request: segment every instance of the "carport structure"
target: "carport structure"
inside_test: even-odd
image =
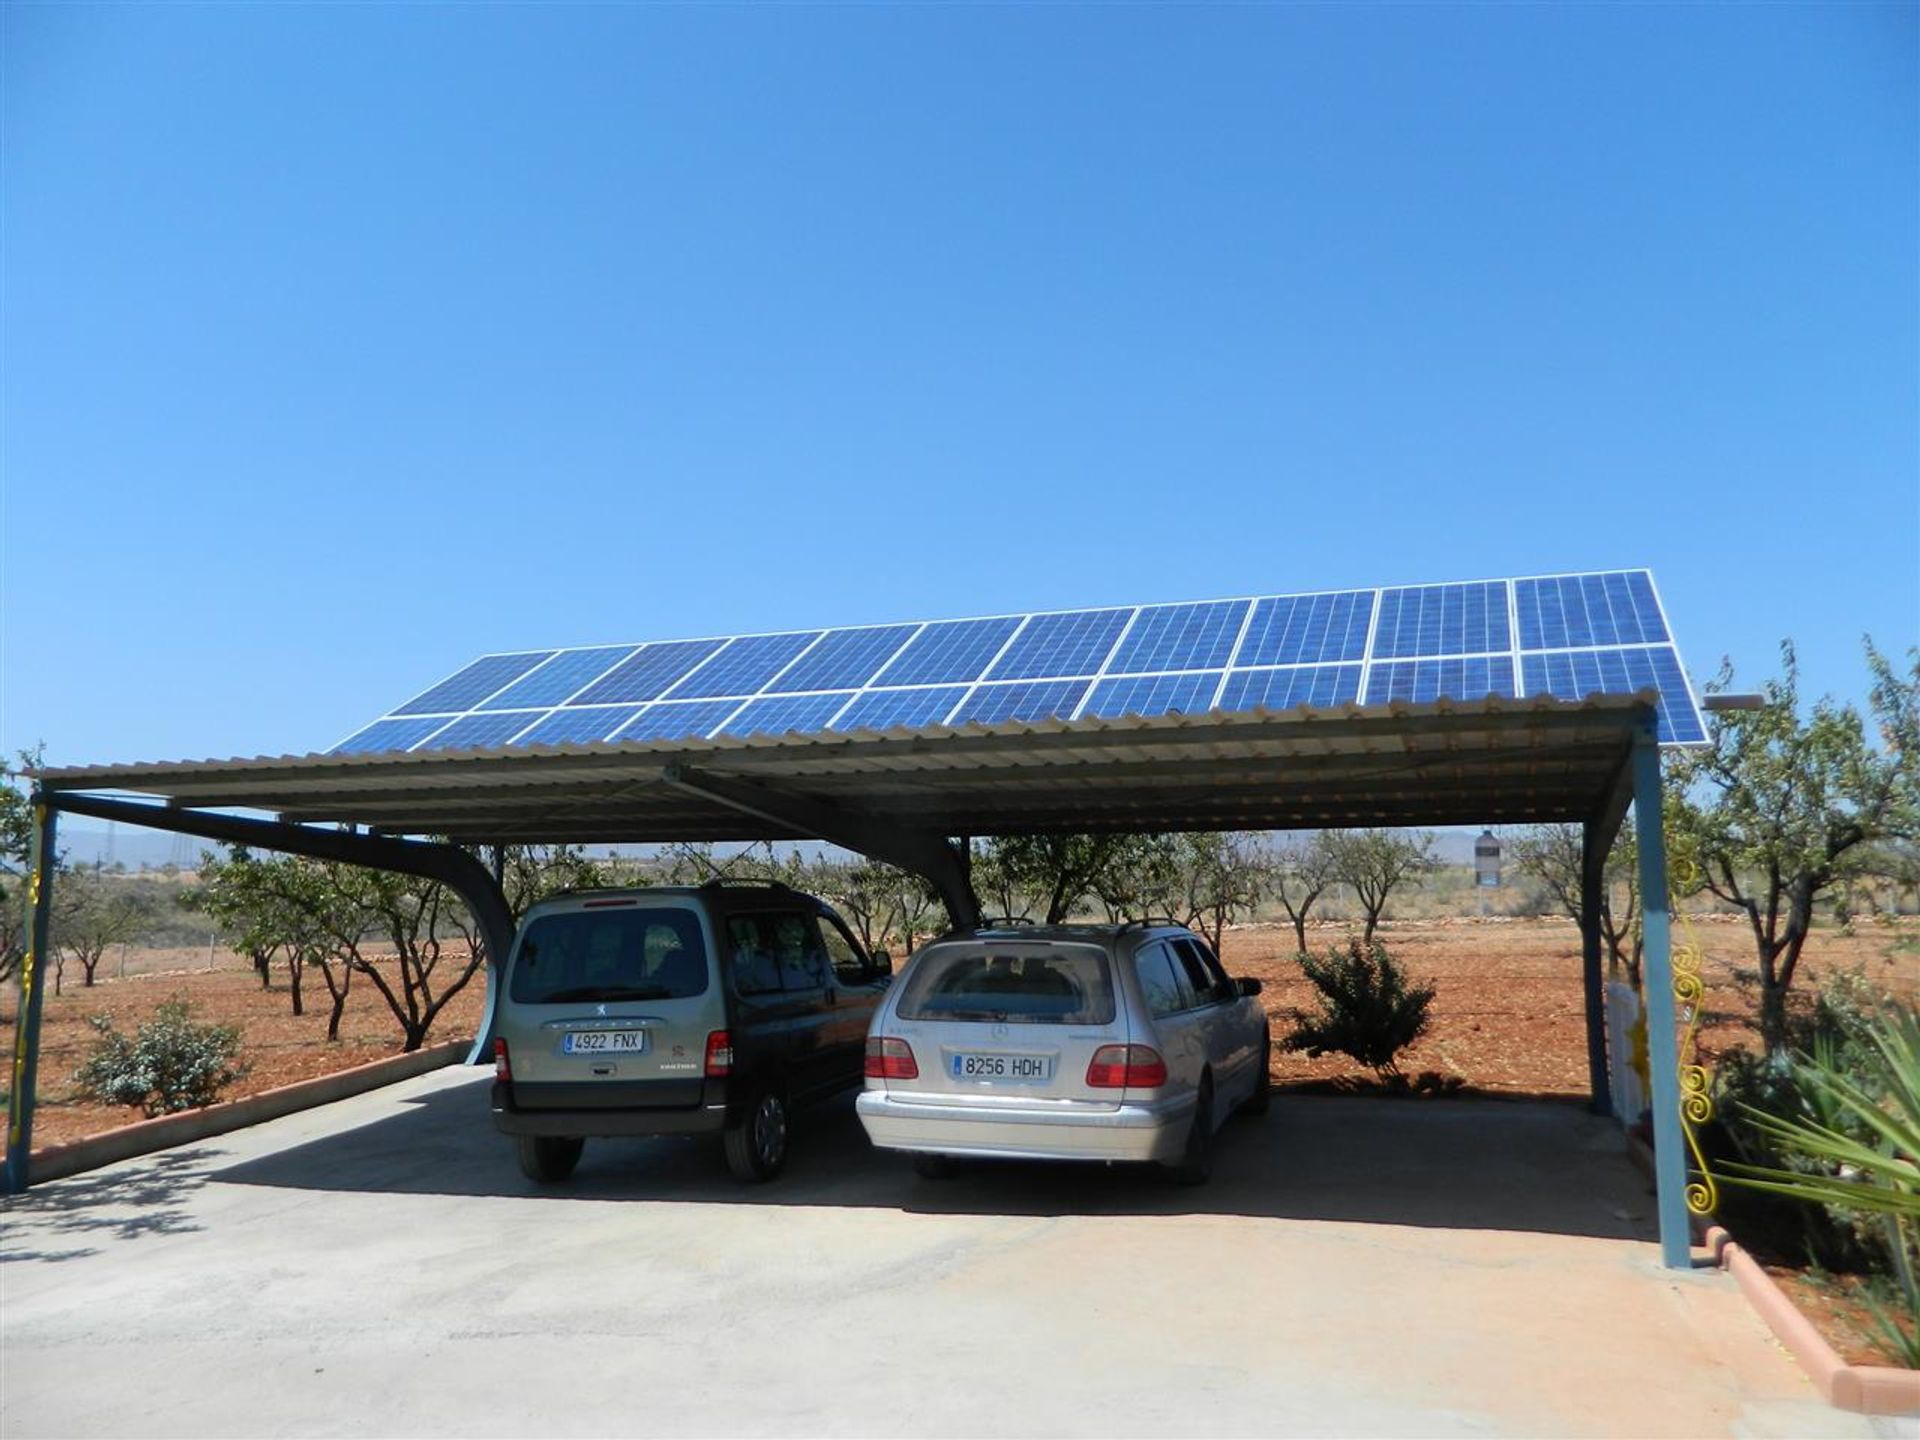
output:
[[[1583,956],[1592,1105],[1608,1111],[1599,914],[1605,856],[1631,808],[1638,834],[1660,1242],[1667,1266],[1690,1265],[1661,798],[1659,695],[1644,691],[1567,701],[1545,696],[933,726],[879,730],[381,752],[48,770],[37,776],[34,907],[14,1068],[7,1155],[8,1190],[25,1188],[41,990],[35,957],[46,953],[56,815],[65,812],[429,876],[453,886],[473,909],[495,968],[511,942],[511,915],[495,878],[467,846],[508,843],[822,839],[923,874],[938,889],[956,926],[978,918],[962,836],[1160,830],[1291,830],[1394,825],[1581,824],[1585,838]]]

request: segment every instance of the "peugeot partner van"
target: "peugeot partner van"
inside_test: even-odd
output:
[[[514,1139],[521,1169],[538,1182],[560,1182],[574,1170],[588,1138],[710,1133],[721,1135],[729,1168],[742,1181],[767,1181],[786,1163],[791,1108],[861,1084],[867,1027],[890,979],[886,952],[871,958],[828,904],[781,885],[712,882],[698,887],[656,887],[567,892],[540,901],[527,912],[509,957],[496,1013],[492,1110],[497,1129]]]

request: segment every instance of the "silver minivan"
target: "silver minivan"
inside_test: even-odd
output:
[[[1229,979],[1207,941],[1179,924],[1138,922],[1124,925],[988,927],[942,937],[914,954],[876,1013],[867,1038],[859,1117],[875,1146],[913,1153],[920,1173],[937,1176],[955,1156],[1160,1162],[1191,1183],[1208,1178],[1214,1131],[1235,1109],[1262,1114],[1269,1100],[1270,1033],[1257,979]]]
[[[550,1183],[571,1173],[588,1138],[710,1133],[721,1136],[728,1166],[743,1181],[765,1181],[779,1172],[787,1156],[791,1108],[861,1084],[864,1037],[890,977],[886,955],[868,955],[829,905],[782,885],[711,882],[697,887],[656,887],[567,892],[544,899],[528,910],[510,954],[497,1010],[492,1114],[497,1129],[511,1137],[526,1175]]]

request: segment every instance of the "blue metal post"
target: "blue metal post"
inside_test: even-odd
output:
[[[1658,742],[1650,727],[1638,736],[1632,757],[1644,943],[1643,961],[1659,1232],[1663,1264],[1680,1270],[1692,1267],[1690,1222],[1685,1198],[1686,1160],[1682,1133],[1668,901],[1668,875],[1663,833],[1661,765]]]
[[[30,1181],[28,1170],[44,990],[43,959],[48,953],[55,849],[56,813],[36,794],[31,858],[32,866],[27,895],[27,946],[20,968],[20,992],[10,1086],[4,1172],[4,1194],[23,1194]]]

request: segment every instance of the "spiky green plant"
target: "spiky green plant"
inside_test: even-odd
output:
[[[1844,1211],[1881,1216],[1895,1284],[1908,1320],[1898,1318],[1870,1293],[1862,1296],[1875,1320],[1870,1338],[1902,1363],[1920,1369],[1920,1302],[1916,1257],[1920,1252],[1920,1017],[1910,1008],[1893,1006],[1866,1018],[1861,1027],[1860,1062],[1843,1069],[1835,1046],[1821,1045],[1789,1062],[1805,1107],[1801,1114],[1785,1115],[1741,1105],[1749,1124],[1780,1156],[1814,1163],[1810,1171],[1729,1162],[1722,1167],[1725,1181]]]

